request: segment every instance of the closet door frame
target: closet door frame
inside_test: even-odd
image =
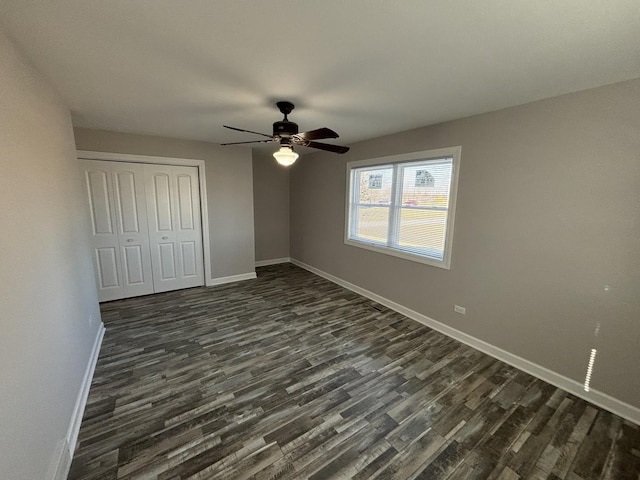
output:
[[[161,157],[137,155],[77,150],[77,158],[83,160],[101,160],[119,162],[184,166],[188,166],[197,167],[200,192],[200,208],[202,228],[202,242],[204,266],[204,280],[206,286],[213,285],[211,267],[211,254],[209,233],[207,195],[206,187],[205,164],[203,160],[179,158]]]

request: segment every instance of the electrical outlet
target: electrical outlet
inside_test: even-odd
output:
[[[466,314],[466,308],[462,306],[456,305],[454,305],[454,312],[458,313],[463,315]]]

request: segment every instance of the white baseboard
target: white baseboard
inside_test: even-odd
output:
[[[595,405],[611,412],[636,424],[640,425],[640,409],[617,399],[607,394],[592,389],[588,392],[584,391],[583,384],[514,354],[483,341],[390,300],[356,285],[304,263],[292,257],[290,262],[300,267],[389,308],[399,313],[499,360],[566,391]]]
[[[89,359],[76,401],[66,436],[60,443],[56,452],[54,465],[52,466],[50,478],[54,480],[66,480],[70,468],[73,455],[77,442],[79,431],[87,401],[101,346],[105,331],[104,324],[101,322],[98,328],[91,353]]]
[[[219,285],[241,281],[253,279],[257,278],[256,272],[250,272],[242,274],[235,275],[215,278],[207,280],[206,286],[212,286]]]
[[[80,428],[89,393],[89,391],[95,370],[102,342],[105,332],[104,324],[100,322],[90,357],[76,402],[71,422],[68,430],[66,439],[69,446],[69,451],[73,454],[75,449]]]
[[[66,480],[70,469],[72,458],[66,438],[65,438],[58,444],[54,458],[54,462],[47,477],[53,480]]]
[[[255,267],[260,267],[278,264],[287,263],[291,262],[291,258],[289,257],[281,257],[283,258],[278,258],[266,260],[256,261],[255,263]]]

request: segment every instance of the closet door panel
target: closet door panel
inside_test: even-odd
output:
[[[116,206],[118,233],[122,259],[122,281],[127,297],[142,295],[153,293],[153,284],[151,258],[149,244],[146,199],[144,191],[144,167],[139,164],[113,162],[114,193]]]
[[[144,171],[142,165],[118,162],[83,160],[92,226],[92,236],[91,241],[94,252],[94,265],[99,298],[101,302],[153,293],[153,284],[146,213],[146,201],[144,193]]]
[[[147,204],[154,279],[154,290],[158,292],[203,285],[204,279],[202,260],[201,222],[199,204],[198,172],[196,167],[187,167],[156,165],[145,165],[145,175],[147,194]]]
[[[118,288],[121,286],[119,280],[119,274],[117,254],[117,248],[113,247],[99,247],[95,249],[98,284],[99,289],[104,290]]]
[[[86,183],[87,183],[90,210],[93,230],[94,235],[114,235],[114,232],[109,189],[109,172],[101,169],[85,170]]]
[[[152,202],[156,217],[155,226],[157,232],[173,232],[173,221],[171,207],[171,202],[172,198],[170,184],[170,176],[165,173],[158,172],[153,174],[153,195]]]
[[[192,179],[189,175],[179,174],[177,178],[178,204],[179,224],[182,231],[194,230],[197,219],[194,216],[192,200],[194,193],[192,187]]]
[[[203,277],[203,262],[201,232],[201,219],[199,197],[199,188],[197,170],[191,169],[177,174],[176,179],[178,206],[179,226],[177,234],[180,247],[180,261],[182,268],[182,277],[195,280]]]
[[[122,172],[115,172],[114,175],[116,190],[116,197],[121,228],[121,234],[134,233],[140,233],[140,228],[138,206],[136,200],[136,194],[137,192],[135,174],[131,171],[126,171]]]
[[[109,162],[84,162],[84,176],[92,229],[91,244],[93,252],[93,261],[99,300],[106,301],[122,298],[123,294],[121,259],[117,229],[113,188],[112,170]]]
[[[139,285],[145,282],[144,254],[140,245],[134,246],[126,246],[123,248],[124,252],[124,260],[125,274],[124,276],[128,285]]]
[[[174,252],[174,243],[170,242],[171,243],[159,243],[157,247],[159,254],[160,280],[165,281],[176,280],[176,258]]]
[[[183,262],[183,270],[182,274],[186,277],[190,277],[198,275],[198,263],[197,246],[195,242],[191,241],[183,241],[181,244],[182,251],[181,251]]]

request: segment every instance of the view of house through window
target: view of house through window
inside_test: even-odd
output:
[[[348,165],[349,191],[347,213],[346,243],[442,267],[449,269],[451,237],[453,230],[453,209],[455,205],[456,179],[460,154],[460,148],[437,150],[368,161],[352,162]]]

